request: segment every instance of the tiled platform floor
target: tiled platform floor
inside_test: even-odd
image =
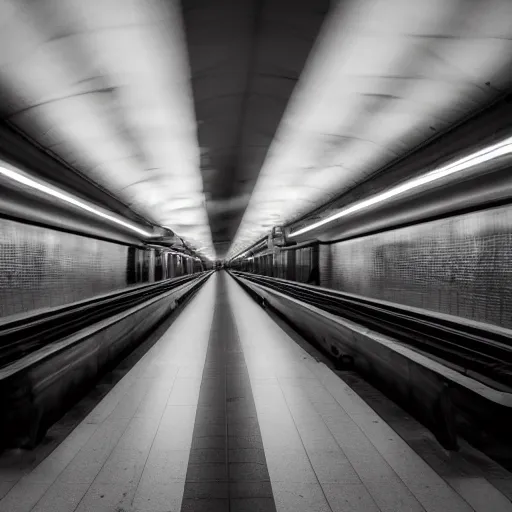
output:
[[[227,275],[218,273],[210,279],[162,337],[63,442],[30,473],[3,466],[0,472],[0,512],[78,512],[234,511],[353,512],[464,511],[491,512],[512,511],[512,503],[483,476],[466,475],[450,478],[449,472],[440,476],[395,433],[355,392],[325,366],[301,348]]]

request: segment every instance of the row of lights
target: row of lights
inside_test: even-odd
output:
[[[288,236],[291,238],[298,236],[341,218],[360,211],[393,198],[411,190],[459,172],[463,171],[505,155],[512,153],[512,136],[500,142],[473,153],[452,163],[436,169],[421,176],[407,181],[386,191],[352,205],[339,211],[332,215],[295,231],[291,232]],[[247,255],[250,251],[250,249],[235,258],[237,259]]]
[[[52,187],[50,187],[14,170],[0,165],[0,174],[16,182],[34,189],[73,205],[81,209],[93,214],[106,220],[124,227],[144,237],[151,237],[153,233],[144,230],[112,215],[110,215],[79,200]]]
[[[153,234],[118,218],[108,214],[85,203],[75,198],[57,190],[32,179],[20,173],[0,165],[0,174],[12,180],[22,184],[73,205],[79,208],[95,215],[109,221],[122,226],[143,236],[149,237]]]
[[[440,179],[508,154],[512,153],[512,137],[479,151],[450,164],[434,170],[424,175],[401,184],[370,198],[357,203],[310,225],[291,233],[289,237],[296,237],[333,221],[393,198],[415,188],[428,184]],[[0,174],[12,180],[54,197],[111,222],[120,225],[145,237],[149,237],[153,234],[123,220],[108,214],[66,194],[32,179],[18,172],[0,165]],[[251,252],[249,249],[234,259],[240,258]]]
[[[389,190],[345,208],[332,215],[303,228],[291,233],[289,237],[296,237],[333,221],[367,208],[395,197],[415,188],[428,184],[440,179],[508,154],[512,153],[512,137],[501,142],[476,152],[468,156],[416,178],[410,180]]]

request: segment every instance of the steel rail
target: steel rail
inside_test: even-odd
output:
[[[492,330],[488,330],[464,323],[441,318],[431,315],[408,310],[397,305],[385,305],[375,301],[346,295],[342,292],[320,289],[294,282],[241,272],[232,272],[237,276],[246,280],[280,292],[286,295],[327,312],[365,326],[375,331],[388,336],[410,347],[448,363],[463,373],[470,371],[485,378],[506,386],[512,386],[512,338]]]
[[[40,348],[59,340],[93,324],[174,289],[184,284],[204,276],[206,272],[201,272],[141,286],[134,287],[51,310],[37,313],[28,317],[3,323],[0,327],[0,369]]]

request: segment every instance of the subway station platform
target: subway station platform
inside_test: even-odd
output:
[[[512,489],[507,472],[489,464],[488,472],[501,482],[501,491],[484,472],[473,472],[461,464],[461,454],[447,454],[442,464],[429,464],[326,365],[301,347],[223,271],[213,275],[158,341],[145,354],[60,444],[32,469],[11,466],[0,459],[0,512],[156,512],[193,511],[268,512],[273,511],[314,512],[420,512],[512,511],[506,489]]]

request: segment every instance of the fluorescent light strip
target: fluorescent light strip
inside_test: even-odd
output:
[[[251,252],[259,245],[263,242],[263,241],[252,245],[249,249],[245,250],[238,255],[233,258],[232,258],[228,261],[234,261],[245,256]]]
[[[295,237],[319,227],[323,225],[391,198],[417,187],[427,184],[439,179],[450,175],[459,172],[504,155],[512,153],[512,137],[499,143],[479,151],[461,159],[453,163],[430,172],[418,178],[413,179],[401,185],[394,187],[387,191],[353,205],[340,211],[333,215],[290,234],[289,237]]]
[[[152,233],[148,232],[101,211],[91,207],[84,203],[72,197],[51,188],[10,169],[0,166],[0,174],[20,183],[62,200],[100,217],[129,229],[143,236],[148,237],[152,236]]]

